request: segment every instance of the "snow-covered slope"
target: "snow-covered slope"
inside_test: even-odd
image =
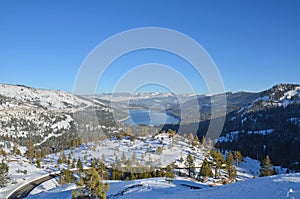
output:
[[[167,133],[159,134],[154,137],[150,136],[138,138],[133,141],[126,137],[122,140],[120,140],[113,138],[109,140],[100,140],[96,143],[88,143],[88,145],[82,145],[78,148],[64,151],[67,157],[71,153],[74,158],[83,160],[86,159],[88,160],[83,162],[88,166],[91,161],[95,158],[101,159],[104,155],[107,166],[114,164],[117,164],[116,159],[122,160],[123,153],[127,159],[131,159],[134,155],[139,164],[157,167],[165,167],[173,162],[179,167],[185,167],[184,165],[186,157],[189,153],[195,155],[195,164],[200,166],[208,150],[201,147],[192,147],[189,143],[188,139],[178,135],[171,137]],[[44,161],[46,165],[51,161],[55,164],[60,155],[60,153],[47,155]],[[162,148],[162,153],[158,153],[158,148]],[[180,161],[181,157],[185,160],[183,162]],[[68,167],[65,163],[62,167]]]
[[[300,173],[296,174],[289,174],[253,179],[224,186],[210,187],[205,184],[194,182],[183,178],[179,178],[172,180],[167,180],[164,178],[155,178],[130,181],[113,181],[109,182],[110,188],[107,194],[109,199],[151,199],[155,198],[164,199],[194,199],[198,198],[217,199],[233,199],[248,198],[265,199],[272,198],[276,199],[289,198],[300,198]],[[58,188],[34,195],[29,196],[28,199],[61,198],[71,198],[71,191],[65,191],[71,189],[73,185],[67,185],[61,188]]]
[[[53,90],[46,90],[31,88],[25,86],[0,84],[0,136],[10,136],[13,138],[17,138],[21,137],[26,138],[34,136],[40,137],[39,140],[42,143],[46,141],[50,138],[59,135],[64,132],[68,132],[71,128],[78,127],[78,120],[73,117],[74,113],[84,112],[90,109],[93,109],[101,113],[103,116],[111,114],[111,110],[105,105],[82,98],[63,91]],[[102,131],[103,126],[91,126],[90,121],[84,122],[86,116],[81,118],[80,122],[84,123],[83,125],[86,131],[90,129]],[[105,128],[110,128],[110,126],[105,126]],[[106,122],[104,119],[100,121]]]
[[[7,184],[7,187],[1,188],[0,189],[0,198],[4,198],[15,189],[31,180],[44,175],[47,175],[47,173],[44,169],[40,169],[30,163],[26,158],[19,156],[9,156],[9,160],[8,164],[9,168],[9,174],[8,174],[11,179],[11,182]],[[4,158],[0,156],[0,162]]]
[[[113,139],[109,140],[101,140],[96,143],[88,143],[88,145],[81,145],[80,147],[69,150],[65,150],[64,152],[67,158],[70,155],[77,160],[80,158],[85,166],[90,166],[90,165],[94,158],[104,159],[106,166],[117,165],[119,160],[123,167],[122,169],[126,169],[126,160],[131,160],[131,167],[134,167],[138,165],[152,166],[154,168],[166,167],[167,165],[174,164],[176,172],[187,173],[187,170],[181,168],[185,168],[186,159],[189,154],[193,155],[195,158],[194,162],[196,167],[195,171],[199,173],[204,158],[208,156],[209,150],[209,146],[191,146],[188,139],[178,135],[178,136],[171,138],[166,134],[160,134],[154,137],[151,136],[143,138],[138,138],[133,141],[126,138],[122,140]],[[247,157],[245,157],[243,162],[240,163],[238,169],[237,167],[238,180],[244,180],[259,176],[260,162]],[[47,155],[43,162],[43,166],[49,168],[53,171],[57,170],[56,165],[61,153]],[[216,181],[210,177],[207,182],[212,184]],[[63,163],[59,168],[68,168],[67,164]],[[159,148],[163,149],[161,153],[157,153]],[[226,174],[226,171],[222,169],[222,173]],[[124,161],[123,156],[127,159]],[[135,156],[134,160],[131,159]]]
[[[247,111],[248,111],[266,108],[275,107],[286,107],[294,103],[300,104],[300,87],[299,85],[287,84],[279,84],[265,91],[261,92],[259,97],[255,99],[252,103],[243,108],[238,112]]]
[[[31,104],[35,103],[35,105],[48,110],[63,110],[74,111],[73,109],[92,105],[92,103],[86,100],[84,100],[69,93],[63,91],[55,90],[47,90],[31,88],[24,86],[19,85],[19,86],[3,84],[0,84],[0,95],[11,99],[16,101],[21,104],[27,104],[25,103]],[[1,106],[3,108],[8,107],[5,105],[9,105],[9,103],[2,103]]]
[[[53,188],[43,192],[36,194],[32,194],[25,198],[28,199],[64,199],[71,199],[72,197],[72,190],[76,188],[76,185],[72,184],[66,184],[66,185],[58,187]]]
[[[125,191],[125,194],[110,198],[117,198],[124,199],[133,198],[137,199],[168,198],[176,199],[183,198],[187,199],[204,198],[220,199],[251,198],[255,198],[259,199],[264,198],[300,198],[300,174],[290,174],[288,175],[282,175],[255,179],[219,187],[209,188],[211,187],[204,187],[196,183],[189,182],[188,184],[199,187],[203,188],[199,190],[190,188],[187,186],[182,186],[186,183],[179,180],[175,180],[169,183],[160,179],[151,180],[134,181],[130,183],[119,182],[115,183],[111,183],[111,189],[108,195],[114,195],[116,191],[114,188],[116,186],[120,187],[120,184],[123,184],[123,190],[129,187],[134,187]],[[117,192],[121,192],[118,187]],[[134,185],[142,185],[140,186],[132,186]]]

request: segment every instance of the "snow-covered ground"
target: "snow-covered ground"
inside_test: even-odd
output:
[[[286,174],[271,177],[267,177],[254,179],[223,186],[211,187],[195,182],[188,181],[181,179],[176,179],[172,182],[164,180],[160,178],[133,181],[129,182],[118,182],[110,183],[110,189],[108,193],[111,199],[115,198],[126,199],[132,198],[139,199],[166,198],[179,199],[183,198],[187,199],[189,198],[193,199],[198,198],[223,198],[221,199],[245,198],[300,198],[300,174]],[[198,187],[202,189],[199,189],[194,187]],[[124,193],[122,194],[117,193]]]
[[[67,184],[65,185],[53,188],[47,189],[49,190],[41,192],[35,194],[31,194],[25,199],[71,199],[72,197],[72,190],[75,189],[76,189],[76,185],[72,184]],[[46,185],[41,185],[45,188],[47,188]],[[51,187],[51,185],[49,186]]]
[[[112,111],[109,107],[95,101],[88,100],[63,91],[53,90],[47,90],[31,88],[25,86],[17,85],[0,84],[0,136],[11,136],[14,138],[27,138],[30,136],[36,136],[41,137],[40,143],[36,143],[37,146],[45,142],[52,137],[57,137],[62,135],[60,134],[67,132],[75,126],[81,129],[83,126],[85,130],[98,130],[99,132],[108,130],[112,132],[114,131],[115,125],[109,126],[102,124],[91,124],[90,121],[86,123],[80,120],[81,115],[78,113],[81,112],[90,113],[90,109],[100,111],[105,115],[110,115]]]
[[[9,162],[8,161],[9,171],[9,176],[11,177],[12,181],[5,187],[0,189],[0,198],[4,198],[11,192],[29,181],[44,175],[48,173],[44,169],[40,169],[33,165],[29,163],[29,162],[26,158],[19,156],[11,156]],[[21,172],[25,170],[27,170],[27,174],[23,174],[25,173]],[[1,162],[1,158],[0,156],[0,160]]]
[[[174,162],[180,168],[185,167],[185,160],[188,154],[193,154],[195,157],[196,172],[198,172],[204,158],[208,155],[209,147],[195,147],[191,146],[189,139],[178,135],[170,136],[170,134],[165,133],[154,136],[149,136],[138,138],[132,141],[128,136],[121,140],[115,139],[111,139],[101,140],[94,143],[89,143],[81,145],[79,147],[64,151],[67,158],[69,154],[77,160],[80,158],[85,166],[89,166],[94,157],[101,159],[105,158],[106,165],[109,166],[116,163],[116,158],[122,160],[123,153],[127,159],[131,159],[134,154],[136,161],[142,165],[149,165],[157,167],[164,167]],[[174,181],[167,181],[163,178],[159,178],[122,182],[116,182],[109,181],[111,185],[108,194],[113,199],[117,193],[123,190],[127,194],[123,194],[125,198],[138,198],[140,193],[151,193],[154,197],[161,194],[161,197],[169,197],[167,193],[170,193],[170,197],[177,194],[182,194],[188,190],[196,194],[190,196],[197,197],[198,192],[204,190],[211,189],[210,186],[215,186],[220,179],[209,178],[205,183],[200,183],[195,181],[177,177]],[[10,175],[17,184],[13,185],[9,183],[8,188],[0,189],[0,198],[4,198],[9,193],[16,188],[32,179],[39,177],[46,174],[46,170],[49,172],[57,171],[57,161],[61,153],[47,155],[42,163],[45,170],[41,169],[37,169],[35,165],[31,165],[25,157],[10,155],[9,159]],[[38,186],[30,194],[29,198],[49,198],[49,194],[53,194],[53,198],[60,198],[60,191],[65,198],[70,193],[71,185],[67,187],[60,187],[54,179]],[[236,181],[251,181],[259,176],[260,162],[245,156],[243,163],[242,161],[238,166],[237,171],[238,176]],[[26,169],[29,174],[17,173],[17,170],[23,171]],[[68,168],[67,164],[62,164],[59,168]],[[158,153],[158,148],[163,148],[162,153]],[[226,173],[224,170],[221,170],[222,175]],[[187,172],[184,168],[181,172]],[[240,182],[235,183],[240,185]],[[201,188],[200,191],[197,187]],[[183,161],[180,160],[182,157]]]
[[[260,135],[264,136],[265,135],[271,134],[274,130],[275,129],[264,129],[266,130],[250,131],[251,130],[247,131],[241,130],[242,131],[237,131],[229,132],[224,135],[219,137],[216,141],[217,143],[217,141],[222,143],[223,142],[230,142],[237,141],[239,138],[240,134],[248,133],[249,135],[253,134]]]
[[[87,145],[83,145],[78,148],[71,150],[66,150],[65,153],[67,157],[72,150],[72,156],[77,159],[79,158],[86,163],[95,157],[101,159],[104,154],[107,166],[115,162],[116,158],[121,159],[123,152],[127,159],[132,157],[135,154],[137,160],[142,164],[144,164],[150,161],[150,165],[158,167],[162,166],[164,167],[174,162],[180,167],[184,167],[184,162],[180,162],[180,158],[186,159],[186,156],[191,153],[195,155],[196,159],[196,165],[200,165],[208,151],[206,151],[202,148],[196,147],[191,147],[187,139],[177,135],[170,139],[168,134],[158,134],[154,139],[150,136],[132,141],[125,137],[122,141],[115,139],[99,141],[98,143],[88,143]],[[47,156],[45,160],[48,162],[52,161],[55,164],[61,153],[56,154],[52,154]],[[157,152],[159,147],[163,148],[161,155]],[[88,161],[84,161],[85,158]]]
[[[173,180],[169,180],[164,178],[155,178],[130,181],[108,181],[110,185],[109,191],[107,193],[108,199],[154,199],[152,198],[166,199],[170,198],[175,199],[194,199],[198,198],[217,199],[255,198],[257,199],[280,198],[300,198],[300,173],[296,174],[287,174],[268,177],[258,178],[236,183],[223,186],[211,187],[205,184],[196,182],[182,178],[177,178]],[[28,199],[38,199],[51,198],[55,199],[66,198],[71,198],[71,193],[70,189],[74,189],[74,185],[67,185],[62,187],[51,189],[42,193],[29,196]]]
[[[209,147],[192,147],[189,142],[189,139],[177,135],[172,138],[169,137],[169,134],[159,134],[153,138],[152,136],[145,137],[132,141],[126,137],[122,140],[113,139],[100,141],[96,143],[89,143],[73,149],[64,151],[67,158],[70,152],[71,153],[71,157],[77,160],[80,158],[84,164],[84,166],[89,166],[89,164],[95,157],[101,159],[105,156],[105,161],[107,166],[114,164],[116,164],[116,159],[123,161],[122,160],[123,153],[127,159],[131,159],[134,154],[138,163],[144,165],[158,167],[165,167],[173,162],[180,168],[185,168],[186,157],[191,153],[195,158],[196,172],[199,172],[200,168],[205,157],[208,155]],[[260,162],[246,157],[244,162],[240,164],[238,170],[238,175],[243,179],[249,179],[259,175]],[[59,153],[47,155],[43,163],[45,168],[47,167],[54,171],[58,169],[56,167],[58,158],[62,155]],[[67,168],[67,164],[61,164],[60,168]],[[158,153],[158,149],[162,147],[163,148],[162,153]],[[185,172],[185,170],[181,170],[181,172]],[[180,161],[182,157],[183,161]]]

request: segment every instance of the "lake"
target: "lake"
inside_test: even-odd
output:
[[[130,110],[129,113],[130,117],[123,122],[124,123],[130,125],[140,125],[142,124],[150,126],[156,125],[169,124],[175,124],[179,123],[179,120],[175,117],[164,112],[151,111],[145,110]]]

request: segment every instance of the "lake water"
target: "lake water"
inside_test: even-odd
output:
[[[130,118],[129,118],[123,122],[126,124],[131,125],[140,125],[142,124],[150,126],[152,125],[171,124],[175,124],[179,123],[179,120],[173,116],[163,112],[150,111],[144,110],[132,110],[130,111],[129,112]]]

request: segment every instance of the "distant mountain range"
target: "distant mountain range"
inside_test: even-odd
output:
[[[230,92],[213,96],[207,95],[184,94],[176,95],[169,93],[144,93],[132,95],[127,93],[109,94],[101,94],[94,96],[76,96],[63,91],[35,89],[20,85],[14,85],[0,84],[0,136],[1,140],[9,139],[22,145],[27,143],[29,137],[35,141],[36,145],[55,145],[58,149],[62,140],[70,140],[70,137],[76,137],[80,131],[86,136],[88,132],[105,133],[117,133],[122,131],[122,127],[117,126],[119,121],[115,121],[113,113],[118,113],[117,120],[127,117],[126,112],[128,107],[134,109],[138,108],[149,109],[166,110],[167,113],[177,117],[186,117],[185,122],[181,124],[186,133],[190,133],[189,126],[194,125],[199,125],[198,138],[204,136],[210,122],[212,99],[216,100],[214,104],[218,107],[218,96],[226,95],[227,103],[226,120],[221,137],[215,141],[217,147],[223,150],[241,150],[244,154],[262,160],[267,153],[275,163],[290,167],[299,165],[300,159],[300,85],[292,84],[279,84],[267,90],[258,93],[240,92]],[[166,125],[162,129],[178,129],[178,125]],[[91,110],[95,110],[97,120],[90,114]],[[200,112],[200,122],[193,117]]]
[[[237,92],[239,93],[226,93],[227,103],[227,112],[224,126],[221,137],[215,141],[218,148],[225,150],[241,150],[246,155],[261,160],[267,155],[271,156],[274,162],[281,165],[289,167],[299,167],[300,159],[300,85],[292,84],[279,84],[267,90],[257,93]],[[205,136],[210,120],[211,112],[211,104],[209,96],[198,96],[197,100],[187,101],[182,107],[186,108],[183,112],[188,115],[192,115],[199,110],[201,114],[201,121],[195,125],[199,125],[199,129],[197,133],[199,138]],[[177,105],[170,109],[174,114],[178,114],[180,110]],[[189,127],[193,121],[189,124],[182,124],[188,133]],[[173,128],[176,130],[177,126],[166,125],[163,129]],[[196,103],[199,104],[200,110],[194,108]]]
[[[199,138],[205,136],[211,117],[212,99],[214,99],[214,105],[221,108],[221,102],[218,101],[219,97],[226,96],[227,102],[226,118],[223,130],[220,138],[216,141],[216,146],[223,150],[240,150],[246,155],[262,160],[266,155],[270,155],[274,162],[281,165],[289,167],[299,167],[300,159],[300,85],[294,84],[278,84],[264,91],[255,93],[247,92],[229,92],[212,96],[210,95],[175,95],[171,93],[147,93],[131,95],[127,94],[109,94],[96,96],[96,98],[106,101],[109,105],[109,100],[114,101],[114,107],[121,111],[131,108],[135,108],[152,109],[155,104],[162,106],[167,113],[179,118],[184,116],[185,120],[181,122],[180,127],[183,133],[190,133],[194,129],[195,125],[199,126],[197,134]],[[169,125],[167,124],[162,127],[164,130],[171,129],[178,130],[179,125]],[[195,117],[200,111],[200,121]]]

